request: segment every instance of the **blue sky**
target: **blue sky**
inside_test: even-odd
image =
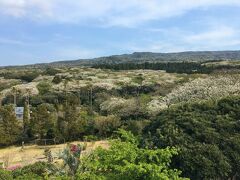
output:
[[[83,58],[90,58],[108,55],[130,53],[137,51],[170,52],[197,50],[240,50],[240,0],[0,0],[0,66],[9,65],[15,65],[39,63],[61,60],[69,60]]]

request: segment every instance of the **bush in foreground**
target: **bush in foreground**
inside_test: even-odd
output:
[[[13,178],[13,177],[10,171],[6,171],[2,169],[0,169],[0,180],[12,180]]]
[[[23,167],[24,168],[17,169],[13,171],[12,172],[13,177],[16,178],[21,176],[25,177],[23,176],[34,176],[43,177],[47,175],[49,171],[49,169],[52,169],[53,165],[49,164],[45,162],[37,162],[37,163]]]
[[[112,141],[111,145],[108,149],[98,148],[89,154],[82,157],[80,155],[83,148],[82,146],[72,145],[68,146],[62,154],[67,155],[64,159],[64,164],[68,166],[69,171],[65,171],[65,170],[48,163],[40,162],[12,171],[0,171],[0,179],[8,180],[17,179],[25,180],[26,179],[61,179],[98,180],[139,180],[137,179],[146,180],[183,180],[187,178],[180,178],[181,171],[170,168],[171,158],[177,154],[177,150],[174,148],[157,149],[155,150],[139,148],[139,142],[134,135],[124,130],[120,129],[118,132],[119,138]]]
[[[77,177],[79,179],[112,179],[119,180],[123,179],[127,180],[142,179],[142,180],[146,179],[150,180],[173,179],[177,180],[186,179],[180,177],[181,172],[175,169],[170,169],[171,158],[177,154],[177,150],[174,148],[156,149],[158,150],[143,149],[139,148],[137,139],[130,133],[123,130],[119,130],[120,138],[111,142],[110,148],[106,150],[100,147],[88,156],[85,156],[81,161],[81,165]]]

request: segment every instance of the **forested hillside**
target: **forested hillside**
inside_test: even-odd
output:
[[[27,67],[38,67],[38,68],[50,66],[53,67],[62,67],[66,66],[70,67],[79,66],[86,65],[84,66],[89,66],[101,64],[106,65],[112,65],[122,63],[122,64],[129,63],[141,63],[148,62],[152,63],[165,62],[181,62],[185,61],[190,62],[195,62],[218,61],[239,61],[240,59],[240,51],[188,51],[188,52],[166,53],[139,52],[135,52],[131,54],[115,55],[96,58],[90,59],[68,60],[64,61],[58,61],[50,63],[45,63],[29,65],[25,66]]]
[[[238,61],[206,61],[204,62],[129,63],[115,64],[100,64],[89,67],[84,66],[68,67],[54,67],[50,66],[41,68],[17,67],[1,68],[0,73],[0,147],[7,148],[12,145],[21,145],[24,140],[25,145],[34,142],[38,145],[50,144],[77,141],[89,141],[106,140],[110,143],[107,149],[96,148],[87,154],[83,153],[85,149],[83,145],[68,145],[59,159],[66,163],[64,167],[51,163],[39,163],[19,168],[10,172],[0,169],[0,177],[31,179],[36,178],[42,179],[46,176],[53,178],[77,177],[83,179],[185,179],[181,177],[193,179],[239,179],[240,170],[240,126],[239,122],[240,112],[240,78]],[[24,107],[22,120],[17,118],[14,107]]]

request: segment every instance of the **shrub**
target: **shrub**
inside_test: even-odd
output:
[[[84,141],[95,141],[99,139],[95,136],[93,135],[92,135],[88,135],[83,137]]]
[[[45,162],[37,162],[37,163],[30,165],[24,167],[20,169],[18,169],[12,172],[14,178],[16,178],[22,176],[34,176],[32,175],[43,177],[48,173],[48,169],[52,168],[53,165],[49,164]]]
[[[13,177],[10,171],[5,171],[7,170],[0,169],[0,180],[12,180],[13,178]]]
[[[40,75],[38,74],[40,73],[34,72],[29,72],[31,73],[22,74],[24,75],[20,76],[20,79],[24,81],[31,82]]]
[[[52,86],[50,86],[52,85],[47,82],[40,82],[37,86],[38,89],[40,94],[42,95],[48,93],[50,90]]]
[[[32,173],[27,173],[29,174],[23,174],[25,175],[18,176],[15,178],[13,179],[20,180],[41,180],[44,178],[42,177]]]
[[[22,71],[24,72],[18,71],[20,72],[8,72],[4,74],[3,75],[5,79],[20,79],[24,81],[31,82],[40,75],[40,72],[34,71],[35,72]]]
[[[60,70],[53,68],[49,67],[45,70],[44,74],[52,76],[57,75],[55,74],[62,72]]]
[[[38,96],[40,95],[31,97],[30,102],[31,105],[33,106],[37,106],[45,102],[44,101],[42,98],[42,96]]]
[[[81,166],[77,175],[77,179],[100,179],[129,180],[140,179],[144,180],[146,179],[150,180],[165,179],[173,179],[180,180],[185,178],[178,177],[181,172],[177,170],[170,169],[169,166],[171,159],[173,155],[177,154],[176,149],[172,148],[161,149],[153,150],[147,149],[143,149],[138,147],[138,140],[130,133],[123,130],[119,130],[120,139],[112,141],[111,145],[109,149],[98,148],[91,154],[89,156],[83,157]]]
[[[99,135],[102,136],[106,137],[110,135],[120,127],[121,123],[119,118],[113,115],[109,115],[111,116],[100,116],[96,117],[94,124],[94,128],[98,131]]]
[[[126,124],[126,128],[129,132],[130,131],[135,135],[140,135],[142,134],[142,130],[152,121],[146,120],[129,120],[129,122],[128,120]]]
[[[56,84],[58,84],[62,82],[62,78],[58,75],[57,75],[53,78],[52,82]]]

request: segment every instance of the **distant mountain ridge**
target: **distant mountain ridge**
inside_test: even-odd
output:
[[[131,54],[115,55],[90,59],[82,59],[71,61],[61,61],[50,63],[48,64],[51,65],[84,65],[105,64],[110,64],[127,63],[125,62],[133,63],[152,62],[173,61],[203,61],[224,60],[240,60],[240,50],[236,51],[188,51],[184,52],[168,53],[164,53],[142,52],[135,52]]]
[[[226,60],[240,60],[240,50],[235,50],[237,51],[188,51],[184,52],[168,53],[164,53],[142,52],[135,52],[131,54],[114,55],[110,56],[96,58],[90,59],[68,60],[64,61],[58,61],[50,63],[42,63],[31,65],[25,65],[28,67],[38,67],[53,66],[53,67],[72,66],[88,65],[89,66],[99,64],[109,64],[130,63],[134,63],[153,62],[186,61],[205,61]]]

